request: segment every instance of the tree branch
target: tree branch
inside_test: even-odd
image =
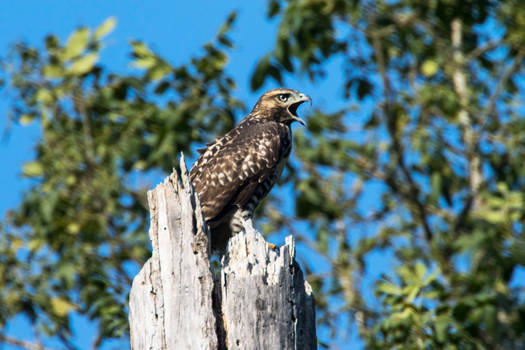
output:
[[[498,98],[499,98],[504,88],[505,84],[510,78],[513,72],[523,63],[523,59],[525,56],[525,47],[522,47],[518,52],[511,65],[505,72],[501,77],[498,83],[496,88],[490,98],[487,106],[484,110],[480,118],[481,130],[485,129],[488,122],[489,118],[494,112]]]
[[[476,206],[478,200],[477,193],[482,182],[483,178],[481,171],[481,159],[478,153],[478,136],[474,130],[472,119],[467,110],[469,101],[466,79],[466,75],[464,71],[464,56],[462,52],[462,36],[463,32],[461,19],[456,18],[452,21],[451,28],[451,40],[454,51],[453,57],[454,69],[452,74],[454,90],[458,97],[460,106],[458,114],[458,119],[462,129],[462,137],[465,143],[469,168],[469,197],[472,198],[474,206]],[[466,205],[465,208],[471,208]]]
[[[415,212],[410,206],[408,208],[421,223],[425,236],[428,241],[432,240],[433,234],[428,221],[428,217],[426,209],[422,202],[419,200],[420,190],[410,173],[404,161],[404,151],[403,146],[397,135],[396,122],[397,118],[392,110],[393,106],[394,96],[390,81],[387,74],[385,57],[384,57],[379,35],[372,30],[369,34],[377,59],[377,67],[383,83],[385,101],[382,105],[383,113],[386,119],[387,129],[392,139],[392,145],[391,150],[393,150],[392,157],[395,157],[396,162],[403,175],[407,181],[409,187],[408,198],[415,206]],[[399,189],[392,177],[393,176],[387,176],[387,184],[395,185],[391,189]],[[402,192],[396,191],[401,194]]]
[[[52,350],[49,348],[44,347],[40,344],[18,339],[4,335],[5,334],[0,334],[0,342],[9,344],[23,349],[32,350]]]
[[[496,40],[492,40],[487,42],[483,45],[479,46],[471,51],[466,57],[465,60],[465,64],[469,63],[473,60],[477,58],[481,55],[498,47],[502,42],[501,38]]]
[[[82,93],[81,88],[77,88],[74,94],[73,99],[75,108],[80,115],[82,121],[85,146],[86,151],[86,155],[91,166],[93,165],[95,158],[94,145],[91,127],[89,119],[89,114],[86,108],[85,103],[84,97]]]

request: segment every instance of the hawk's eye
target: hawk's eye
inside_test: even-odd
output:
[[[279,95],[278,96],[278,97],[281,102],[285,102],[287,101],[289,96],[287,95],[289,94],[281,94]]]

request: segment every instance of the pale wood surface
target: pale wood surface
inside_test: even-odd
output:
[[[130,337],[132,349],[316,349],[314,301],[311,290],[295,260],[295,243],[291,236],[287,237],[286,244],[277,251],[269,249],[263,237],[252,227],[251,222],[246,223],[246,231],[230,239],[226,254],[222,257],[220,273],[215,276],[215,285],[209,258],[208,232],[203,220],[197,196],[194,192],[182,156],[180,177],[174,172],[153,190],[148,192],[151,220],[149,235],[152,242],[152,256],[134,279],[130,294]]]
[[[285,244],[276,252],[269,248],[261,234],[249,225],[245,225],[246,231],[231,238],[227,251],[222,260],[221,282],[222,308],[227,348],[232,349],[316,349],[315,319],[313,295],[310,286],[304,279],[301,271],[295,260],[295,243],[292,236],[288,236]]]

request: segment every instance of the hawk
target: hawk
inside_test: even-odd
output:
[[[200,155],[190,171],[190,177],[195,189],[199,196],[204,217],[211,231],[211,243],[212,251],[222,254],[225,250],[229,237],[243,230],[245,221],[252,218],[254,211],[258,204],[268,193],[279,177],[291,151],[292,143],[291,124],[295,121],[305,125],[304,121],[297,116],[297,108],[306,101],[312,102],[310,97],[296,90],[284,88],[279,88],[264,92],[249,114],[233,129],[223,136],[216,139],[205,148],[198,150]]]

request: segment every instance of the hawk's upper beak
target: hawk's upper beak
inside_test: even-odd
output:
[[[312,103],[312,99],[307,95],[301,93],[297,95],[297,97],[296,101],[291,104],[288,108],[288,109],[292,115],[292,119],[300,123],[304,126],[306,126],[306,122],[302,119],[298,117],[297,112],[298,107],[303,103],[308,101],[311,105]]]

